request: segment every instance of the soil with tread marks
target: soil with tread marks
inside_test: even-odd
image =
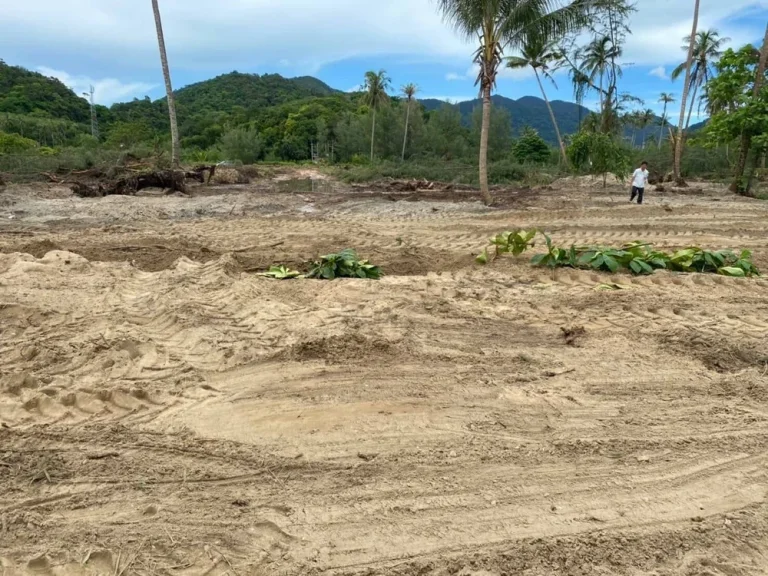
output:
[[[483,269],[472,261],[490,236],[505,229],[539,227],[561,242],[619,244],[640,239],[668,249],[690,245],[754,250],[756,263],[768,271],[768,203],[734,198],[715,186],[701,185],[701,194],[649,195],[647,206],[628,205],[622,188],[572,179],[540,190],[502,191],[500,207],[484,208],[467,191],[393,194],[321,183],[259,182],[249,186],[205,187],[185,198],[149,193],[135,198],[76,199],[59,187],[8,186],[2,194],[0,221],[0,567],[9,576],[257,575],[534,576],[572,575],[757,576],[768,571],[768,280],[660,273],[647,277],[533,269],[525,259],[503,258]],[[352,246],[388,273],[381,281],[274,281],[253,273],[277,262],[304,269],[313,257]]]

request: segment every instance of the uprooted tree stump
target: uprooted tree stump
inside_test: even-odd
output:
[[[81,197],[100,197],[112,195],[134,195],[139,191],[146,188],[160,188],[170,192],[176,191],[186,193],[185,179],[187,175],[186,172],[166,170],[128,176],[104,184],[92,185],[76,182],[70,186],[72,192]]]

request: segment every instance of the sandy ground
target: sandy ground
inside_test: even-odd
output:
[[[500,208],[486,209],[465,193],[391,194],[309,180],[195,189],[190,197],[74,198],[62,187],[10,187],[0,194],[0,560],[3,576],[254,575],[310,574],[423,576],[666,575],[764,575],[768,569],[768,280],[660,273],[645,279],[566,270],[554,276],[509,257],[481,269],[472,262],[490,234],[515,227],[541,227],[559,242],[620,244],[638,238],[666,248],[693,245],[754,249],[756,261],[768,271],[768,203],[735,199],[713,186],[685,194],[649,194],[647,206],[629,205],[622,189],[572,179],[546,189],[499,191]],[[252,273],[274,262],[300,265],[314,255],[350,246],[386,269],[382,281],[272,281]],[[585,334],[566,340],[562,330],[580,327]],[[605,281],[618,282],[622,290],[597,290]]]

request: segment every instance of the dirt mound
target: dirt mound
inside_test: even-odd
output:
[[[37,258],[41,258],[49,252],[57,250],[67,250],[65,248],[56,243],[55,243],[48,239],[47,239],[14,245],[0,249],[1,252],[8,253],[18,252],[20,253],[29,254]]]
[[[296,361],[323,360],[330,364],[353,364],[359,361],[373,357],[379,360],[392,356],[398,344],[376,337],[370,337],[357,333],[349,333],[340,335],[316,338],[305,340],[294,345],[281,354],[281,358]]]
[[[250,177],[240,169],[220,166],[216,168],[216,170],[211,181],[212,184],[232,185],[235,184],[248,184],[250,181]]]
[[[765,342],[747,341],[731,342],[727,339],[717,335],[684,329],[675,328],[658,335],[658,339],[666,351],[696,358],[704,364],[708,369],[722,373],[734,372],[748,368],[768,368],[768,346]]]

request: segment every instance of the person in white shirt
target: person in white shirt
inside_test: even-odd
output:
[[[647,184],[648,183],[649,173],[647,169],[648,165],[647,162],[643,161],[640,168],[636,169],[633,174],[632,181],[630,202],[633,202],[637,196],[637,203],[642,205],[643,201],[644,191]]]

